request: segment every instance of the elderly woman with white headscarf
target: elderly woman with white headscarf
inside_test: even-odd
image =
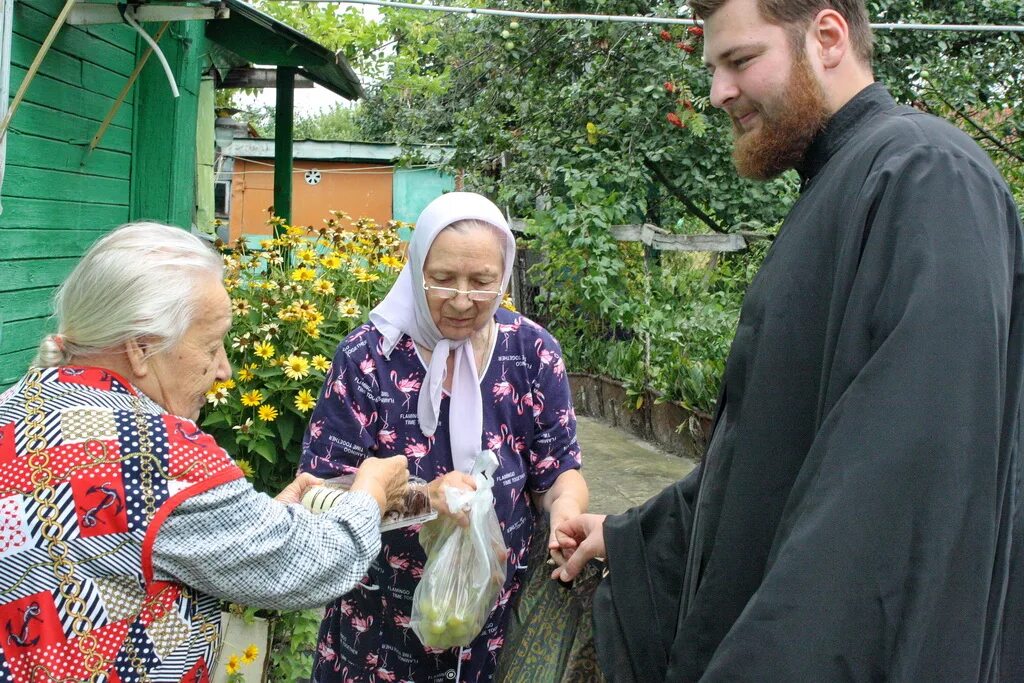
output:
[[[507,581],[483,631],[468,648],[440,651],[425,647],[408,628],[413,593],[426,561],[413,528],[383,534],[383,550],[359,588],[327,608],[314,665],[314,681],[408,680],[423,683],[459,680],[491,681],[501,647],[511,601],[522,584],[536,506],[550,514],[552,528],[587,507],[588,491],[582,476],[570,390],[558,343],[541,326],[499,306],[511,276],[516,242],[500,210],[487,199],[474,193],[453,192],[436,199],[420,215],[410,244],[408,262],[385,300],[370,313],[370,323],[357,328],[340,344],[305,437],[302,468],[321,477],[346,472],[370,458],[406,454],[411,472],[429,481],[433,506],[447,513],[441,486],[473,487],[468,473],[481,449],[491,449],[501,462],[494,476],[495,509],[509,550]]]

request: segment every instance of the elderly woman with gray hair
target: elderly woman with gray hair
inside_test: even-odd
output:
[[[0,629],[0,670],[11,680],[207,680],[217,654],[220,598],[270,608],[303,608],[321,605],[351,590],[380,550],[380,514],[403,496],[408,476],[405,456],[366,461],[343,503],[316,518],[296,504],[316,478],[303,473],[275,499],[254,491],[228,454],[194,424],[211,383],[231,376],[223,340],[231,325],[230,300],[223,287],[221,258],[198,238],[179,229],[148,222],[121,226],[92,247],[59,290],[54,303],[59,332],[45,339],[29,372],[0,397]]]

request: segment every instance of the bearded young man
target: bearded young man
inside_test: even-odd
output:
[[[585,514],[558,527],[562,551],[573,556],[554,576],[569,580],[591,557],[606,556],[610,571],[595,597],[595,633],[601,666],[611,681],[1023,681],[1021,391],[1024,372],[1022,227],[1011,193],[982,150],[962,132],[937,118],[897,104],[871,74],[871,36],[863,0],[689,0],[705,24],[705,60],[712,75],[711,102],[729,114],[735,130],[735,163],[740,174],[764,180],[794,167],[801,176],[801,193],[748,292],[725,372],[711,444],[699,470],[638,508],[612,518]]]

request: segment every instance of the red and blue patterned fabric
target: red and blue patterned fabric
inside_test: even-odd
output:
[[[153,580],[152,545],[162,522],[182,500],[243,475],[225,451],[191,421],[168,414],[117,374],[101,368],[68,367],[34,368],[0,398],[0,681],[89,681],[93,683],[141,681],[207,681],[219,647],[219,601],[176,583]]]

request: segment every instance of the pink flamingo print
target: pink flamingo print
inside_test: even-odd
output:
[[[421,381],[417,380],[415,374],[411,374],[404,378],[399,378],[397,371],[393,370],[390,373],[390,378],[396,389],[404,395],[403,409],[408,409],[413,393],[418,392],[421,387]]]
[[[491,654],[492,660],[496,662],[496,659],[503,646],[503,637],[500,636],[487,639],[487,651]]]
[[[549,454],[535,462],[534,467],[540,471],[544,471],[556,468],[558,463],[556,458],[549,453]]]
[[[349,341],[356,341],[369,332],[370,328],[368,324],[364,324],[349,336]]]
[[[516,454],[520,455],[527,450],[527,446],[525,437],[509,434],[507,440],[510,447]]]
[[[497,324],[497,331],[503,335],[503,347],[507,351],[510,338],[513,334],[518,333],[521,323],[521,318],[516,318],[515,322],[506,324],[500,323]]]
[[[500,424],[498,433],[487,432],[487,448],[492,451],[499,452],[509,435],[509,427],[505,424]]]
[[[508,397],[511,397],[513,403],[519,403],[519,397],[511,383],[506,378],[507,369],[503,364],[502,368],[501,379],[492,386],[492,393],[495,398],[495,405]]]
[[[365,375],[375,388],[379,386],[375,374],[376,368],[376,364],[371,356],[367,355],[364,360],[360,361],[359,366],[360,371]]]
[[[524,393],[521,398],[520,406],[517,410],[518,414],[523,414],[526,408],[530,409],[534,418],[535,422],[538,421],[540,416],[544,409],[544,394],[534,387],[530,392]]]
[[[351,412],[360,425],[361,433],[364,432],[369,433],[367,427],[374,423],[377,417],[377,413],[375,410],[368,416],[363,413],[357,405],[353,404],[351,407]]]
[[[558,356],[555,361],[553,367],[553,372],[554,376],[560,379],[564,376],[566,369],[564,362],[561,356]]]
[[[521,495],[521,489],[513,488],[509,491],[512,506],[514,509]]]
[[[537,338],[534,345],[537,353],[537,357],[542,367],[550,366],[557,356],[550,350],[543,348],[543,338]]]
[[[347,388],[344,382],[344,378],[345,374],[344,370],[339,368],[338,372],[326,387],[324,397],[329,399],[334,393],[341,397],[347,396]]]
[[[376,667],[379,660],[379,657],[377,653],[373,653],[371,652],[366,655],[365,661],[368,668],[372,668]]]
[[[316,667],[317,673],[323,664],[330,664],[333,670],[337,673],[340,669],[340,661],[337,661],[337,656],[333,648],[333,639],[332,634],[328,632],[324,641],[319,642],[317,648],[320,659]]]
[[[408,444],[405,448],[404,452],[413,462],[417,476],[420,470],[420,460],[430,453],[430,445],[410,439]]]
[[[324,420],[322,419],[320,420],[312,421],[309,426],[309,430],[312,438],[317,439],[321,436]]]
[[[386,668],[386,661],[382,661],[380,665],[375,672],[376,679],[390,683],[394,683],[397,677],[395,673]]]
[[[560,425],[568,431],[568,427],[571,421],[575,420],[575,415],[572,408],[568,408],[566,409],[561,409],[557,411],[557,419]]]
[[[390,554],[390,550],[389,546],[385,546],[383,553],[387,563],[393,570],[393,578],[396,577],[399,572],[408,569],[410,562],[405,556],[398,554]]]
[[[368,615],[365,617],[354,616],[350,619],[353,628],[356,632],[356,639],[371,628],[373,621],[373,615]]]
[[[385,419],[383,426],[378,432],[377,436],[378,440],[378,444],[389,447],[393,445],[397,439],[397,432],[389,426],[388,422]]]

